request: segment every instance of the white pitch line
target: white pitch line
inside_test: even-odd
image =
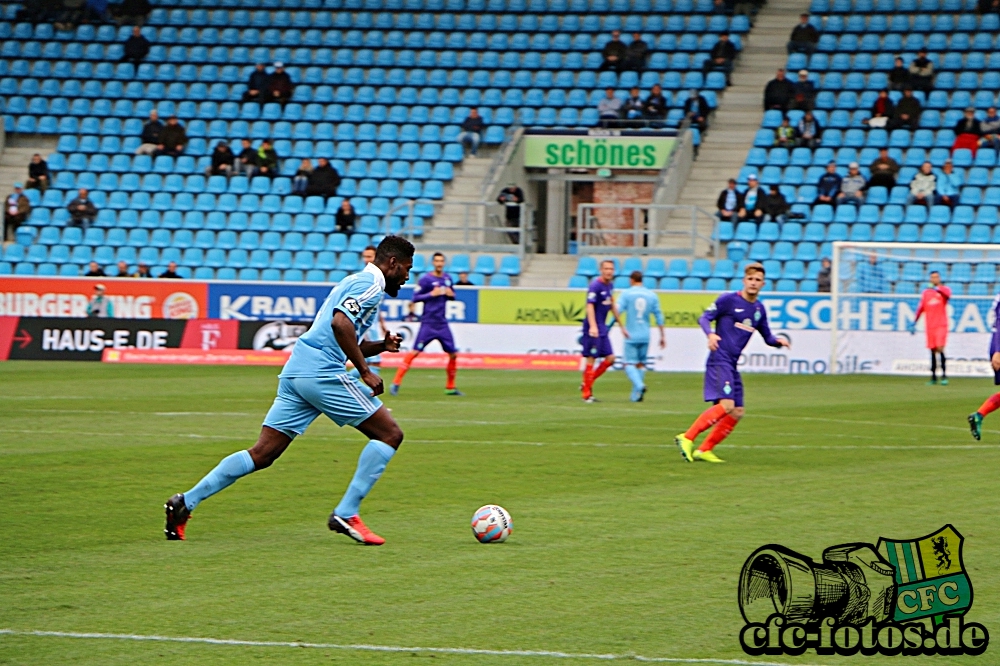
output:
[[[726,449],[741,449],[822,450],[869,450],[933,450],[1000,449],[1000,444],[936,445],[857,445],[848,444],[842,445],[795,445],[791,444],[760,445],[724,444]],[[674,444],[613,443],[591,442],[549,442],[514,440],[465,440],[443,439],[405,439],[403,443],[428,444],[470,444],[540,446],[563,446],[609,448],[653,448],[676,449]]]
[[[628,654],[569,653],[560,651],[538,650],[498,650],[444,647],[414,647],[361,644],[345,644],[273,641],[261,641],[199,637],[182,637],[151,635],[17,630],[0,628],[0,635],[35,637],[48,637],[82,639],[101,639],[200,644],[247,647],[273,647],[327,649],[354,651],[403,653],[423,652],[429,653],[510,657],[532,657],[610,661],[617,660],[627,660],[658,663],[705,664],[717,664],[739,666],[793,666],[787,663],[758,661],[739,659],[650,657]],[[818,666],[798,663],[794,666]]]

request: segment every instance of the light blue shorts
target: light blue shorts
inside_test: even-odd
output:
[[[643,364],[647,363],[647,357],[649,342],[633,342],[626,340],[624,344],[624,363],[628,365]]]
[[[322,413],[335,422],[339,426],[357,426],[371,416],[383,404],[378,398],[371,396],[371,389],[346,373],[327,378],[302,377],[280,378],[277,395],[262,425],[281,431],[291,437],[303,434],[309,425]]]

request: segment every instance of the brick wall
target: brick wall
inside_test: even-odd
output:
[[[593,197],[594,203],[606,204],[621,203],[627,204],[646,203],[651,203],[654,189],[654,183],[648,182],[627,182],[599,181],[594,183]],[[600,227],[604,229],[632,229],[635,212],[629,209],[596,209],[595,214],[599,221]],[[606,244],[612,246],[634,246],[634,236],[621,234],[605,235]],[[645,213],[639,212],[640,220],[644,219]]]

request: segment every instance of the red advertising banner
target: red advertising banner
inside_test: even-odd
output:
[[[189,349],[104,349],[102,358],[103,362],[116,363],[186,364],[195,365],[253,365],[282,366],[290,353],[278,351],[230,350],[193,348]],[[458,366],[464,369],[552,370],[579,371],[581,357],[572,355],[458,354]],[[417,368],[446,368],[448,356],[442,353],[426,353],[419,356],[411,366]],[[402,364],[403,354],[383,354],[382,367],[397,367]]]
[[[86,317],[87,305],[94,292],[94,285],[103,284],[113,307],[113,317],[119,319],[193,319],[208,316],[207,283],[179,280],[108,278],[45,278],[4,276],[0,281],[0,316],[43,317]]]
[[[290,353],[274,351],[263,352],[250,350],[158,349],[135,350],[129,349],[104,349],[102,361],[109,363],[122,363],[204,365],[252,365],[283,366]]]
[[[209,350],[216,349],[228,350],[237,348],[239,337],[239,321],[231,320],[194,319],[188,320],[181,343],[180,348]]]

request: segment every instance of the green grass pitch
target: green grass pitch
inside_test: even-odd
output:
[[[164,541],[162,503],[169,495],[189,488],[223,456],[253,443],[276,388],[276,369],[124,366],[13,362],[0,366],[0,629],[398,646],[558,651],[691,659],[741,659],[792,664],[1000,663],[996,646],[977,658],[745,657],[738,646],[737,576],[746,557],[764,543],[778,543],[816,558],[825,547],[846,542],[921,536],[951,522],[966,536],[965,560],[976,594],[970,618],[1000,633],[1000,587],[997,474],[1000,463],[1000,416],[988,418],[982,443],[971,440],[964,419],[994,388],[985,380],[953,380],[949,387],[927,387],[922,378],[745,376],[748,416],[718,451],[727,465],[684,464],[671,441],[703,409],[700,375],[650,374],[647,401],[630,404],[624,373],[611,373],[597,383],[598,405],[580,402],[576,373],[459,372],[464,399],[443,395],[443,371],[412,371],[398,398],[386,398],[408,439],[362,507],[362,516],[389,543],[368,549],[327,531],[325,521],[353,472],[364,437],[321,418],[271,469],[249,476],[197,508],[184,543]],[[593,664],[590,659],[145,642],[0,634],[0,663],[21,664],[499,664]],[[477,506],[499,502],[514,516],[514,533],[506,544],[483,546],[473,540],[468,521]]]

